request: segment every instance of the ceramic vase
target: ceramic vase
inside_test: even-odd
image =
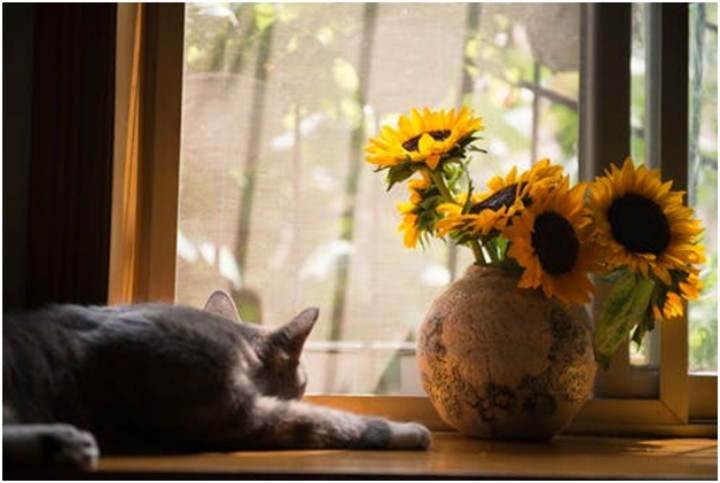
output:
[[[468,436],[487,439],[508,440],[548,440],[569,424],[591,394],[596,370],[592,347],[591,321],[584,307],[546,298],[540,290],[521,289],[517,287],[518,275],[504,270],[474,265],[469,268],[464,276],[451,284],[433,303],[421,327],[418,342],[418,360],[423,386],[440,417],[450,426]]]

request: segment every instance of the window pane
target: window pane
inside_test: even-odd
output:
[[[692,372],[717,372],[717,67],[717,4],[691,4],[690,8],[689,111],[688,203],[694,208],[706,231],[704,239],[708,260],[701,273],[704,286],[700,299],[689,303],[688,313],[689,333],[689,367]],[[647,50],[651,48],[648,44],[648,4],[633,4],[632,16],[631,101],[631,153],[636,162],[655,162],[647,144],[647,127],[646,108],[649,103],[647,82],[653,82],[653,77],[648,77]],[[655,331],[647,334],[641,348],[631,344],[631,361],[635,366],[654,366],[659,360],[659,334]]]
[[[717,154],[717,135],[718,129],[717,108],[717,3],[690,4],[690,95],[689,138],[690,143],[688,200],[705,226],[704,240],[708,262],[701,275],[704,287],[700,300],[691,302],[689,309],[689,365],[692,372],[717,372],[717,260],[717,207],[718,203]]]
[[[406,250],[397,227],[401,219],[394,206],[408,196],[403,186],[386,193],[383,181],[362,158],[366,139],[412,107],[447,108],[467,104],[485,119],[484,146],[490,153],[476,158],[471,169],[476,186],[516,165],[525,170],[536,158],[551,157],[576,178],[579,68],[579,5],[439,4],[191,4],[187,5],[178,256],[176,301],[198,306],[214,287],[226,288],[237,299],[245,320],[271,325],[281,323],[306,306],[319,306],[322,313],[304,354],[310,377],[309,392],[422,394],[414,357],[415,335],[432,299],[470,264],[470,255],[434,241],[426,252]]]
[[[630,60],[631,90],[630,120],[631,132],[630,154],[636,165],[646,163],[652,167],[657,167],[658,159],[653,159],[652,155],[646,151],[646,144],[648,121],[646,114],[648,87],[646,82],[652,82],[652,76],[646,75],[649,69],[648,60],[648,50],[652,48],[649,44],[647,18],[647,5],[634,3],[632,7],[631,20],[631,56]],[[660,355],[660,346],[659,331],[651,331],[646,334],[641,345],[630,343],[628,347],[631,366],[656,369],[659,365]]]

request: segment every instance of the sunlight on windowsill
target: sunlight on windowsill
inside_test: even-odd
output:
[[[217,476],[240,475],[326,477],[358,476],[419,477],[525,478],[676,479],[715,479],[717,474],[717,441],[712,439],[650,439],[559,435],[547,443],[520,443],[485,441],[466,438],[454,432],[436,432],[430,451],[353,451],[339,450],[266,452],[240,452],[221,454],[134,458],[128,457],[108,457],[101,459],[99,471],[102,476],[162,476],[186,474]]]

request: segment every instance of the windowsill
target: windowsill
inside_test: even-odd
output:
[[[261,452],[212,453],[180,456],[126,457],[114,456],[101,458],[98,471],[90,474],[92,478],[118,478],[122,479],[177,478],[185,477],[218,479],[223,478],[362,478],[369,477],[406,478],[543,479],[717,479],[717,440],[701,438],[672,439],[599,437],[561,435],[546,443],[507,443],[468,439],[454,432],[435,432],[432,448],[428,451],[354,451],[336,450]]]

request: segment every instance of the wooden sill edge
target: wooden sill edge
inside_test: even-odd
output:
[[[454,431],[440,418],[427,397],[352,395],[307,395],[304,400],[311,403],[361,414],[381,416],[400,421],[414,421],[424,424],[432,431]],[[688,423],[667,424],[666,422],[632,423],[613,421],[612,413],[601,419],[588,419],[578,418],[560,433],[564,434],[598,436],[626,436],[631,437],[642,436],[665,437],[703,438],[717,439],[717,420],[693,420]]]

